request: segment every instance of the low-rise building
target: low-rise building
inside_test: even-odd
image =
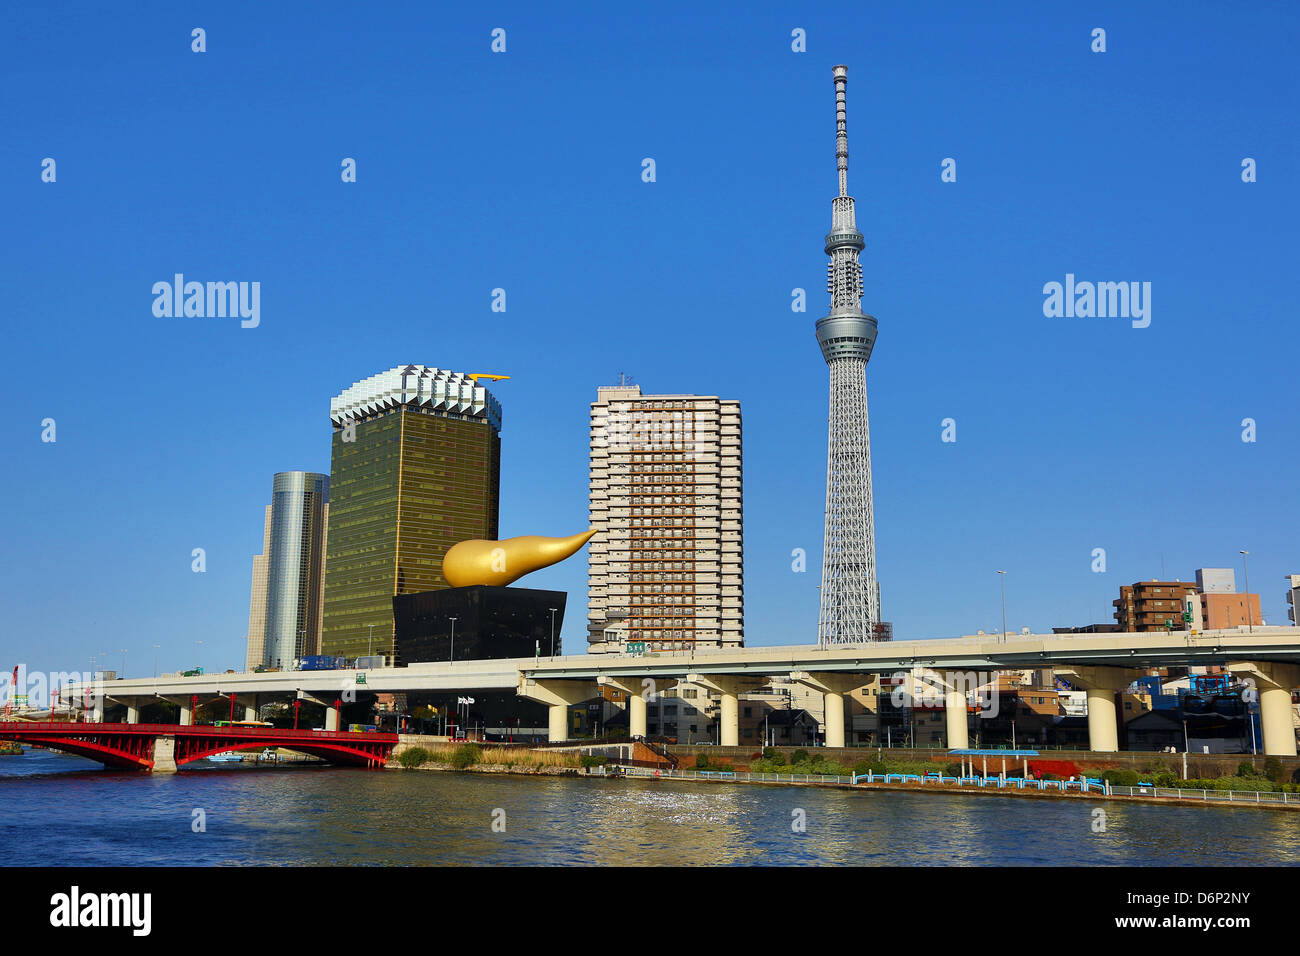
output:
[[[1253,626],[1263,626],[1265,623],[1261,616],[1260,599],[1259,594],[1229,593],[1206,593],[1199,595],[1200,615],[1205,630],[1214,630]]]
[[[1138,582],[1121,587],[1120,597],[1112,603],[1115,609],[1114,616],[1121,632],[1159,631],[1170,628],[1180,630],[1184,629],[1185,596],[1198,594],[1198,590],[1195,584],[1178,581],[1165,581],[1151,580]]]

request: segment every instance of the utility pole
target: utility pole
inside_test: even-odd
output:
[[[1001,590],[1002,616],[1002,642],[1006,642],[1007,635],[1006,620],[1005,593],[1005,570],[998,570],[996,573],[1000,574]]]
[[[552,659],[555,655],[555,616],[557,609],[555,608],[551,608],[549,609],[551,616],[551,653]]]
[[[1253,633],[1253,617],[1250,606],[1250,600],[1247,557],[1249,552],[1245,550],[1238,551],[1243,557],[1243,567],[1245,578],[1245,586],[1246,590],[1245,597],[1245,601],[1248,620],[1249,633]]]
[[[458,618],[453,616],[449,618],[451,624],[450,647],[450,653],[449,662],[454,662],[454,629],[455,623]]]

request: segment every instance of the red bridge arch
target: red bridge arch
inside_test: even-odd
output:
[[[332,764],[382,769],[399,740],[396,734],[334,731],[279,729],[272,727],[225,727],[158,724],[48,722],[0,722],[0,739],[40,745],[85,757],[115,768],[151,771],[154,767],[154,743],[160,737],[174,738],[174,760],[177,768],[216,753],[273,747],[287,749],[319,757]]]

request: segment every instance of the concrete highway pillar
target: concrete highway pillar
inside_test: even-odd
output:
[[[1087,699],[1089,738],[1089,749],[1094,752],[1119,752],[1118,713],[1115,702],[1115,694],[1125,689],[1135,680],[1145,674],[1142,669],[1091,665],[1072,665],[1056,669],[1056,674],[1062,676],[1074,686],[1084,689]]]
[[[246,721],[256,721],[258,718],[258,697],[255,695],[238,695],[236,699],[236,704],[242,708],[243,715],[242,719]]]
[[[1297,756],[1297,748],[1290,688],[1276,687],[1266,687],[1259,690],[1260,721],[1265,755],[1288,756]]]
[[[187,701],[180,703],[179,720],[180,725],[185,726],[190,726],[193,722],[193,713],[189,703]]]
[[[126,722],[129,724],[137,724],[140,722],[139,713],[139,706],[134,702],[126,704]]]
[[[332,705],[327,705],[325,711],[325,718],[324,729],[328,731],[335,731],[339,730],[339,709]]]
[[[633,694],[628,697],[629,732],[632,737],[645,737],[647,730],[647,700],[639,694]]]
[[[1254,681],[1258,697],[1264,754],[1270,756],[1297,756],[1297,748],[1293,706],[1291,700],[1292,689],[1300,684],[1300,666],[1268,662],[1235,662],[1228,665],[1228,670]]]
[[[1087,716],[1089,732],[1089,750],[1096,752],[1115,752],[1119,751],[1117,713],[1114,696],[1115,690],[1109,687],[1090,687],[1085,689],[1087,698]]]
[[[739,745],[738,694],[735,690],[722,690],[720,698],[719,737],[720,745],[734,747]]]
[[[852,673],[832,672],[791,672],[790,679],[823,693],[825,716],[825,744],[829,747],[846,747],[845,719],[846,695],[867,683],[868,675]]]
[[[521,674],[517,690],[517,695],[549,706],[548,729],[548,738],[552,743],[569,739],[567,714],[569,707],[598,696],[598,686],[594,680],[579,680],[532,678]]]
[[[757,689],[764,681],[760,678],[692,673],[685,676],[685,682],[698,686],[719,694],[719,745],[724,746],[739,746],[739,711],[738,702],[739,694]]]
[[[552,743],[568,739],[568,716],[570,704],[565,703],[551,704],[548,709],[548,740]]]
[[[947,745],[949,749],[969,749],[967,695],[960,689],[946,688],[944,692]]]
[[[842,748],[846,746],[845,737],[845,694],[828,690],[824,695],[825,717],[826,721],[825,740],[826,746]]]
[[[647,704],[649,699],[670,688],[677,683],[676,679],[670,678],[661,679],[657,678],[648,683],[637,677],[611,677],[602,675],[597,678],[597,683],[601,686],[608,687],[626,694],[628,706],[629,734],[634,737],[645,737],[647,732]]]

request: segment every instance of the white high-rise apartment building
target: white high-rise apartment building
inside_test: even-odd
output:
[[[739,401],[692,395],[642,395],[639,385],[598,387],[598,398],[591,406],[590,457],[590,526],[598,531],[589,546],[588,651],[600,653],[625,650],[628,643],[644,643],[646,651],[687,650],[693,647],[743,647],[742,429]]]
[[[272,508],[269,504],[265,510],[263,547],[261,553],[254,556],[250,604],[249,629],[247,641],[246,670],[252,671],[254,668],[265,664],[265,638],[267,583],[267,558],[271,549],[272,519]]]
[[[273,478],[272,505],[267,509],[262,554],[254,557],[250,607],[247,664],[251,669],[262,664],[288,671],[300,657],[320,653],[325,556],[329,510],[329,477],[321,474],[297,471],[278,473]]]

